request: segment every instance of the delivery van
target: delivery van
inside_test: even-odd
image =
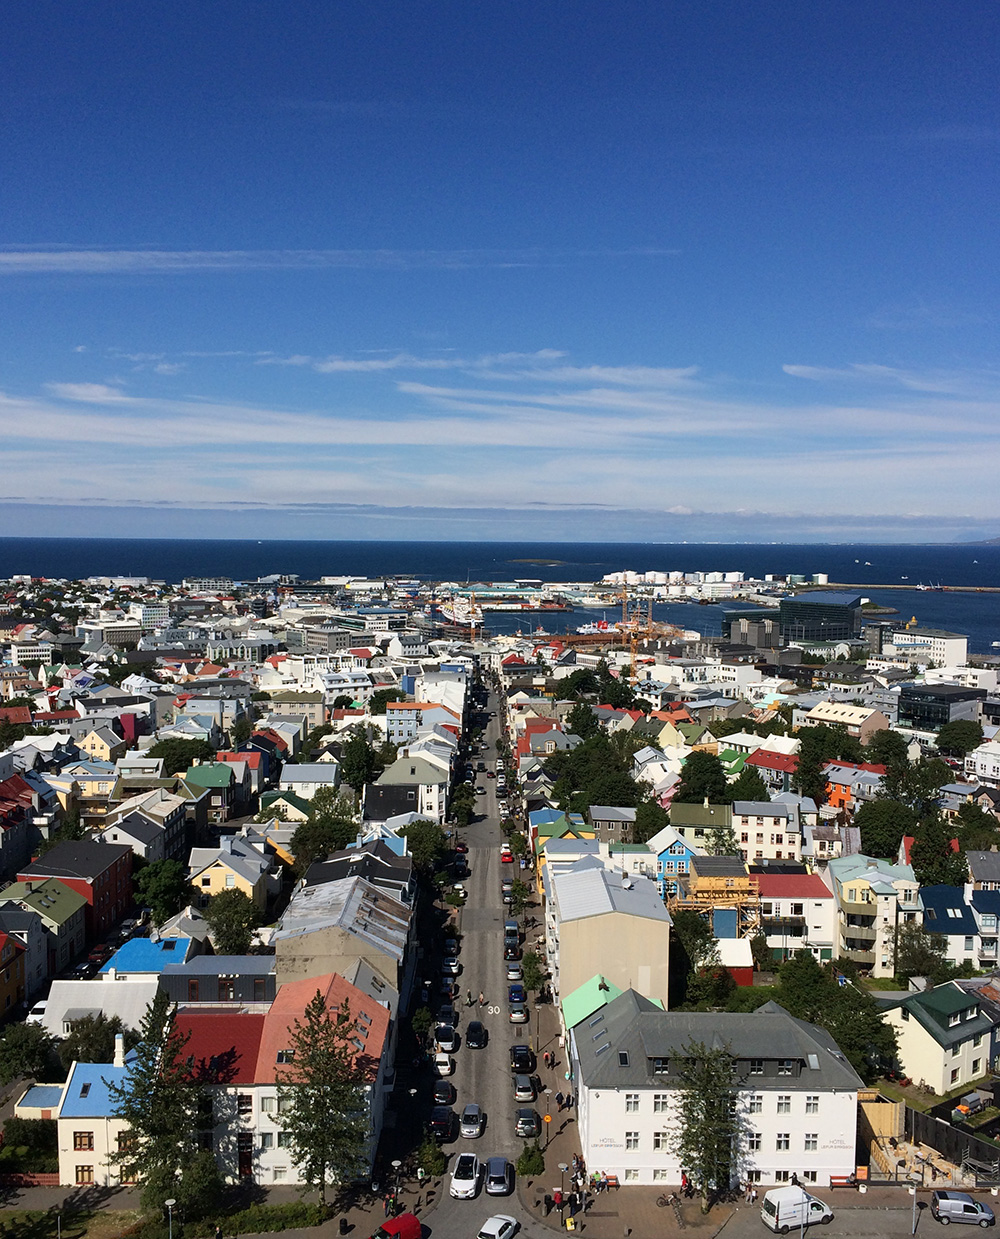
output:
[[[992,1209],[988,1204],[978,1201],[968,1194],[963,1192],[941,1190],[933,1192],[931,1204],[932,1216],[940,1223],[946,1225],[952,1223],[978,1225],[985,1228],[995,1225],[995,1216]]]
[[[768,1228],[776,1233],[787,1234],[791,1229],[818,1223],[827,1224],[832,1221],[834,1214],[830,1207],[798,1186],[787,1186],[769,1190],[762,1199],[761,1219]]]
[[[421,1239],[422,1231],[422,1224],[415,1215],[407,1212],[387,1220],[375,1230],[372,1239]]]

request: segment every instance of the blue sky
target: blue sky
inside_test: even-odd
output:
[[[941,540],[1000,535],[997,174],[1000,149],[1000,10],[990,3],[677,3],[261,2],[32,3],[9,6],[0,54],[0,300],[0,396],[5,472],[0,527],[8,534],[441,538]]]

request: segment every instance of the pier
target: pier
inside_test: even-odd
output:
[[[927,587],[906,583],[867,583],[863,584],[853,583],[837,583],[829,582],[822,585],[804,585],[800,588],[812,590],[849,590],[862,592],[872,590],[897,590],[915,592],[988,593],[993,594],[1000,593],[1000,586],[989,587],[958,585]]]

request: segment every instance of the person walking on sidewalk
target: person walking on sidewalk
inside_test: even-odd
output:
[[[466,1007],[471,1007],[473,1004],[473,998],[472,994],[471,989],[467,989],[466,1002]]]
[[[480,991],[479,998],[479,1006],[482,1007],[485,1005],[485,999],[483,991]]]
[[[561,1092],[557,1092],[555,1099],[557,1104],[557,1108],[558,1112],[562,1112],[564,1105],[565,1098]]]

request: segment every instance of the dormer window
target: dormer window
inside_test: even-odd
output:
[[[977,1017],[978,1013],[978,1007],[970,1007],[965,1013],[965,1020],[971,1020]]]
[[[951,1013],[948,1018],[948,1026],[951,1027],[958,1025],[961,1021],[961,1013]]]

